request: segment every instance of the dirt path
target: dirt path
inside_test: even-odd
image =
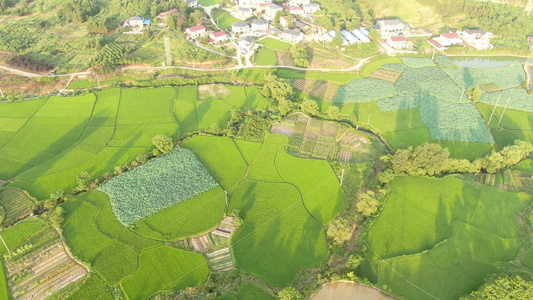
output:
[[[54,228],[60,237],[64,248],[66,253],[72,260],[85,269],[88,274],[90,271],[91,270],[87,267],[73,255],[72,254],[67,246],[61,231],[56,227],[54,225],[53,229]]]

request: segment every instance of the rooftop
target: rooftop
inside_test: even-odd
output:
[[[405,23],[399,19],[392,19],[390,20],[380,20],[379,19],[378,24],[388,25],[389,26],[404,25]]]
[[[249,25],[245,22],[236,22],[232,24],[232,27],[248,27]]]
[[[268,23],[268,22],[262,19],[256,19],[252,21],[252,24],[255,25],[267,25]]]
[[[459,35],[458,34],[453,32],[448,32],[450,33],[445,33],[441,34],[444,38],[448,39],[459,38]]]
[[[484,35],[486,32],[484,30],[480,29],[465,29],[464,32],[470,35],[475,34],[479,34]]]
[[[128,20],[133,21],[143,21],[144,19],[143,17],[135,16],[132,17]]]
[[[222,31],[220,31],[213,33],[214,38],[215,37],[219,37],[227,35],[226,34],[225,32],[221,30]]]
[[[193,26],[186,29],[189,30],[191,32],[195,32],[200,30],[204,30],[206,29],[204,25],[195,25],[197,26]]]
[[[408,41],[406,40],[408,39],[403,36],[392,36],[394,37],[390,37],[391,41],[395,42],[399,42]]]
[[[254,42],[254,38],[249,36],[245,37],[240,40],[250,44]]]
[[[443,47],[440,43],[433,39],[429,39],[428,42],[437,48],[441,48]]]
[[[250,8],[243,7],[239,7],[238,10],[240,11],[247,12],[251,10]]]
[[[298,37],[298,36],[302,35],[301,34],[300,30],[292,29],[287,29],[282,32],[285,34],[286,34]]]

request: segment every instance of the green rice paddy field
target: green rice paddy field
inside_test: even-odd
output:
[[[528,194],[506,192],[490,186],[476,186],[457,177],[449,176],[442,179],[400,176],[394,179],[391,185],[392,192],[388,198],[382,213],[362,239],[367,248],[366,255],[367,259],[360,269],[361,273],[381,285],[385,285],[394,292],[409,299],[455,299],[477,288],[488,274],[499,272],[503,263],[515,260],[522,246],[521,232],[515,219],[517,213],[531,204],[531,198]]]
[[[153,149],[152,137],[158,134],[184,139],[180,146],[193,152],[217,184],[175,205],[158,207],[126,227],[114,215],[109,195],[94,189],[62,204],[66,216],[61,228],[66,242],[75,256],[90,266],[91,275],[70,298],[77,299],[91,297],[107,299],[114,293],[123,293],[129,299],[148,298],[160,292],[197,285],[205,281],[209,273],[206,259],[201,255],[174,247],[172,242],[207,232],[215,228],[226,212],[237,210],[244,223],[233,233],[230,243],[234,264],[274,286],[283,287],[289,285],[299,271],[321,265],[329,255],[324,226],[341,213],[348,199],[328,161],[298,158],[287,154],[288,136],[267,134],[261,144],[227,137],[197,136],[185,139],[191,133],[209,130],[214,124],[224,129],[234,108],[266,108],[272,104],[255,86],[214,86],[210,88],[191,86],[140,89],[114,88],[75,97],[50,97],[14,103],[0,103],[0,180],[12,180],[8,186],[23,189],[42,201],[59,188],[68,191],[76,186],[76,177],[84,170],[97,177]],[[522,233],[515,220],[516,214],[531,204],[530,196],[472,183],[462,178],[450,176],[438,179],[400,176],[391,181],[391,191],[381,213],[363,237],[366,260],[357,273],[401,296],[411,299],[455,299],[477,288],[487,275],[501,271],[504,262],[518,261],[529,267],[533,265],[533,251],[524,248]],[[370,126],[384,136],[394,149],[433,141],[447,147],[453,157],[474,159],[494,148],[500,149],[518,138],[533,141],[533,121],[528,97],[518,90],[524,75],[515,67],[481,70],[453,68],[442,56],[433,60],[426,58],[388,58],[368,63],[360,73],[346,73],[282,70],[276,73],[283,78],[314,80],[341,87],[332,102],[314,98],[323,113],[332,105],[339,106],[342,119]],[[18,245],[44,227],[39,221],[23,221],[0,233],[9,248]],[[480,101],[475,104],[461,92],[474,84],[497,87],[498,91],[484,92]],[[244,299],[249,296],[268,299],[269,295],[254,286],[244,286],[228,298]],[[503,104],[495,100],[493,93],[516,96],[504,113]],[[8,220],[27,213],[16,211],[0,201]],[[525,162],[516,168],[530,170],[532,164]],[[18,199],[30,207],[32,203],[21,194]],[[0,295],[8,293],[5,283],[0,283]],[[264,73],[246,70],[251,78]],[[1,243],[0,255],[8,251]],[[497,76],[497,72],[516,76]],[[526,253],[520,260],[519,253]]]

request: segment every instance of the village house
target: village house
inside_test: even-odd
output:
[[[287,10],[291,13],[290,14],[302,16],[305,14],[303,8],[299,6],[290,6],[286,4],[284,4],[283,7],[283,9]]]
[[[462,32],[462,37],[465,42],[469,45],[479,50],[493,49],[492,43],[491,45],[490,40],[493,36],[493,34],[480,29],[467,29]]]
[[[196,25],[198,26],[194,26],[187,28],[186,29],[184,33],[187,40],[191,41],[206,35],[206,29],[204,25]]]
[[[259,8],[262,3],[272,3],[272,0],[238,0],[238,5],[242,7],[250,7]]]
[[[238,45],[240,49],[241,53],[241,54],[245,54],[253,50],[253,49],[255,45],[254,38],[249,36],[248,36],[239,40]]]
[[[305,13],[305,14],[309,15],[313,15],[316,12],[320,10],[320,5],[317,3],[307,3],[309,4],[305,4],[302,6]]]
[[[386,39],[386,43],[392,48],[396,50],[400,50],[405,49],[409,46],[409,40],[403,36],[391,36]]]
[[[269,25],[270,24],[266,21],[262,19],[255,19],[257,20],[253,20],[251,26],[251,31],[255,34],[257,35],[266,34],[268,33]]]
[[[448,32],[450,33],[444,33],[442,34],[438,37],[428,40],[428,43],[440,51],[443,51],[452,46],[457,45],[462,45],[463,41],[458,34],[453,32]]]
[[[166,18],[171,15],[178,13],[179,11],[179,10],[175,8],[164,12],[159,13],[158,16],[161,20],[166,21]]]
[[[354,29],[351,31],[353,35],[357,37],[361,43],[367,43],[371,41],[369,37],[368,38],[369,31],[363,28],[359,28],[361,29]]]
[[[240,18],[245,19],[249,18],[253,16],[253,12],[252,12],[251,8],[247,7],[240,7],[237,9],[237,13],[236,16]]]
[[[227,34],[223,30],[209,34],[209,43],[212,44],[219,44],[225,42],[228,38]]]
[[[302,41],[304,36],[302,32],[300,30],[294,29],[285,29],[282,34],[281,37],[283,39],[293,43],[301,42]]]
[[[148,28],[150,24],[150,20],[144,19],[144,17],[135,16],[130,18],[124,22],[123,27],[127,27],[131,28],[132,32],[136,32],[139,33],[143,31],[147,26]]]
[[[232,24],[232,31],[231,29],[232,34],[237,35],[248,34],[250,31],[250,26],[245,22],[237,22]]]
[[[310,0],[290,0],[288,3],[289,5],[294,6],[301,6],[307,4],[311,3],[310,2]]]
[[[265,7],[264,6],[264,11],[263,18],[270,21],[274,20],[276,13],[282,10],[282,6],[281,8],[279,5],[272,3]]]
[[[196,0],[183,0],[186,1],[188,3],[188,7],[194,8],[198,6],[198,1]]]
[[[282,28],[288,28],[293,22],[293,16],[291,15],[287,15],[289,16],[281,16],[280,21],[279,23]]]
[[[391,20],[379,20],[376,25],[381,37],[386,38],[393,36],[408,35],[410,30],[410,28],[408,24],[398,19],[393,19]]]
[[[281,36],[283,34],[283,30],[280,29],[275,27],[271,27],[271,34],[277,36]]]

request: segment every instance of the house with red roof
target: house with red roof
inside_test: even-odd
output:
[[[206,34],[206,29],[204,25],[196,25],[198,26],[194,26],[187,28],[186,29],[184,33],[187,40],[193,40],[203,36]]]
[[[391,36],[386,39],[386,43],[392,48],[396,50],[406,49],[409,45],[409,40],[403,36]]]
[[[225,42],[228,38],[227,34],[223,30],[209,34],[209,43],[212,44],[217,44]]]
[[[179,10],[175,8],[164,12],[162,12],[158,14],[158,18],[163,19],[161,20],[166,20],[167,17],[174,14],[178,13],[179,11]]]
[[[428,43],[440,51],[443,51],[452,46],[457,45],[462,45],[463,41],[457,33],[453,32],[447,32],[449,33],[444,33],[442,34],[438,37],[428,40]]]

